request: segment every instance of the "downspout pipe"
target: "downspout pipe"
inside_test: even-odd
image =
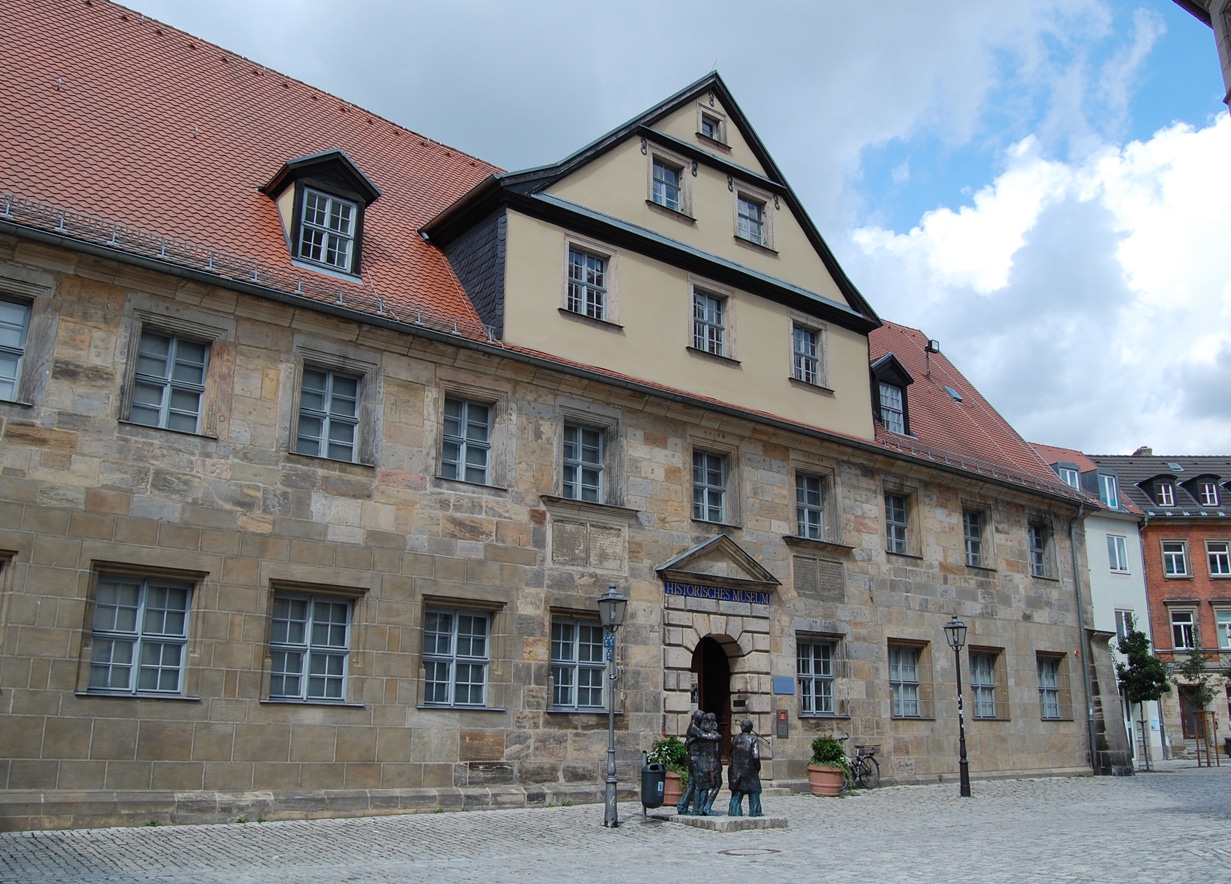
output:
[[[1077,547],[1076,524],[1084,517],[1084,503],[1079,506],[1078,514],[1069,522],[1070,547],[1079,624],[1080,651],[1083,657],[1082,666],[1087,711],[1086,726],[1092,772],[1098,773],[1095,733],[1095,725],[1090,668],[1092,661],[1087,630]]]

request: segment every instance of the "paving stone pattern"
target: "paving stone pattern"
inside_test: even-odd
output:
[[[639,804],[622,803],[620,829],[603,829],[601,805],[449,813],[376,818],[0,834],[0,882],[281,882],[487,882],[561,880],[628,881],[704,875],[707,880],[1011,881],[1020,882],[1151,881],[1231,881],[1231,765],[1202,769],[1172,765],[1167,770],[1125,778],[1057,778],[974,782],[974,798],[959,799],[956,784],[887,787],[841,799],[818,799],[808,796],[766,797],[767,811],[788,816],[790,828],[723,835],[668,822],[642,822]]]

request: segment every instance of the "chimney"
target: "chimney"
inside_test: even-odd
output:
[[[1152,450],[1149,446],[1140,446],[1134,453],[1133,451],[1133,456],[1152,456],[1153,453]]]

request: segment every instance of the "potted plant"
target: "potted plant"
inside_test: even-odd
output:
[[[807,767],[809,782],[813,795],[832,797],[839,795],[849,774],[849,762],[842,744],[832,736],[820,736],[811,741],[812,757]]]
[[[666,772],[663,799],[664,805],[673,806],[678,804],[688,780],[688,754],[684,742],[672,734],[655,741],[648,755],[648,762],[662,764]]]

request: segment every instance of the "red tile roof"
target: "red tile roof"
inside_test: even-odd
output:
[[[1051,492],[1073,497],[1076,493],[1061,481],[1029,443],[1022,439],[942,353],[927,353],[927,337],[919,330],[889,322],[869,335],[870,358],[874,362],[891,352],[915,380],[907,389],[910,437],[894,433],[877,424],[876,441],[885,447],[960,466],[980,472],[1005,473],[1008,478],[1039,484]],[[962,397],[959,403],[944,388],[950,387]]]
[[[190,35],[103,0],[9,0],[0,14],[4,27],[5,76],[0,101],[0,192],[43,201],[162,237],[170,237],[291,271],[298,276],[323,278],[336,291],[337,281],[293,268],[275,204],[259,191],[288,159],[341,148],[383,192],[366,211],[362,275],[366,294],[377,293],[390,313],[405,319],[416,308],[429,308],[476,328],[481,324],[441,252],[423,242],[416,230],[497,168]]]
[[[1049,465],[1063,462],[1075,465],[1081,474],[1098,469],[1097,464],[1082,452],[1072,449],[1035,443],[1030,444]],[[1133,503],[1127,495],[1125,487],[1119,487],[1119,510],[1136,514],[1141,514],[1142,510]],[[1099,504],[1099,497],[1097,493],[1093,493],[1082,490],[1086,497],[1095,503]]]

